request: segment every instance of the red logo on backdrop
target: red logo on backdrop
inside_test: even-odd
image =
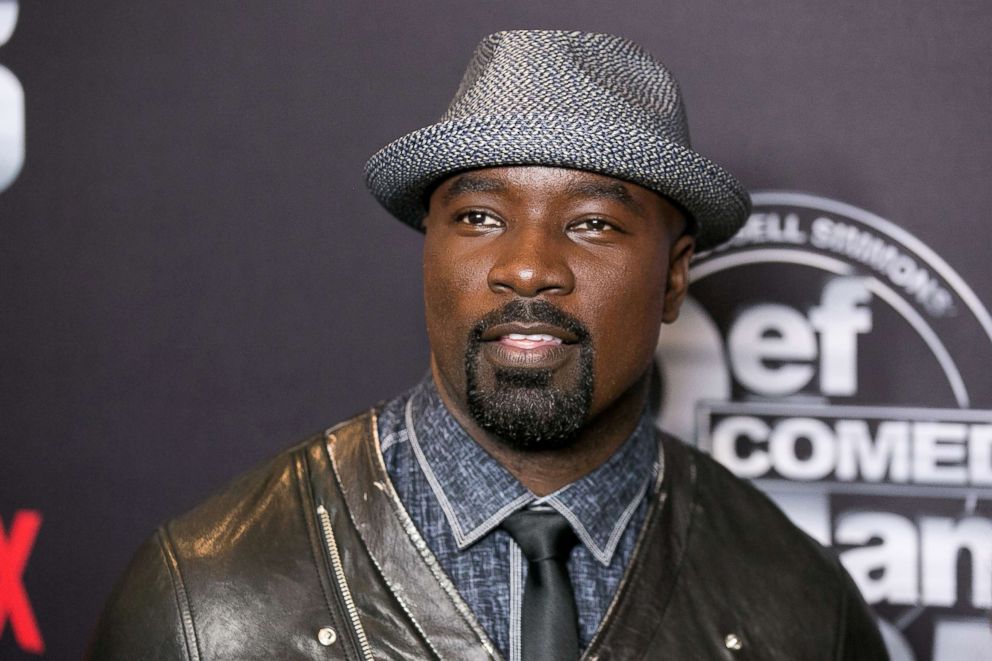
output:
[[[8,535],[4,527],[2,519],[0,519],[0,636],[2,636],[8,619],[16,642],[24,651],[39,654],[44,653],[44,644],[22,578],[42,521],[41,513],[34,510],[19,510],[14,514]]]

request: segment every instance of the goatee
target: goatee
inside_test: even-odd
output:
[[[468,411],[477,424],[507,446],[517,450],[528,451],[560,449],[569,446],[584,423],[592,402],[593,388],[593,350],[588,331],[582,323],[543,299],[516,299],[484,316],[469,333],[465,359]],[[480,380],[482,337],[487,330],[495,326],[515,322],[549,324],[563,329],[576,338],[579,352],[577,369],[569,384],[556,383],[552,369],[495,367],[490,379]]]

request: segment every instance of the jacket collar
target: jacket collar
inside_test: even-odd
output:
[[[315,500],[327,503],[336,523],[335,531],[350,548],[365,548],[382,583],[369,584],[368,589],[355,591],[355,602],[363,622],[384,620],[384,605],[374,586],[382,584],[438,657],[469,660],[500,659],[500,655],[423,540],[398,497],[385,468],[378,437],[375,411],[327,431],[325,445],[309,448],[310,489]],[[692,453],[674,438],[664,436],[662,446],[665,459],[665,482],[656,489],[633,555],[619,587],[584,658],[642,658],[652,653],[651,640],[660,625],[675,589],[687,547],[696,497],[696,470]],[[376,656],[395,656],[396,648],[376,647]],[[381,627],[384,638],[397,627]],[[345,564],[359,562],[358,557],[344,557]]]

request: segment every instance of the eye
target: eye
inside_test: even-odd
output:
[[[502,226],[502,221],[490,213],[483,211],[469,211],[459,215],[456,219],[458,223],[475,227],[484,228],[496,228]]]
[[[618,230],[615,226],[608,221],[600,218],[589,218],[571,224],[569,229],[584,232],[600,233]]]

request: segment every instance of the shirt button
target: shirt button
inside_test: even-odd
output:
[[[726,635],[724,642],[726,647],[727,648],[734,651],[742,650],[742,642],[739,636],[733,633],[731,633]]]
[[[330,627],[322,627],[317,633],[317,638],[319,643],[324,646],[329,646],[335,643],[337,638],[337,635],[334,629]]]

